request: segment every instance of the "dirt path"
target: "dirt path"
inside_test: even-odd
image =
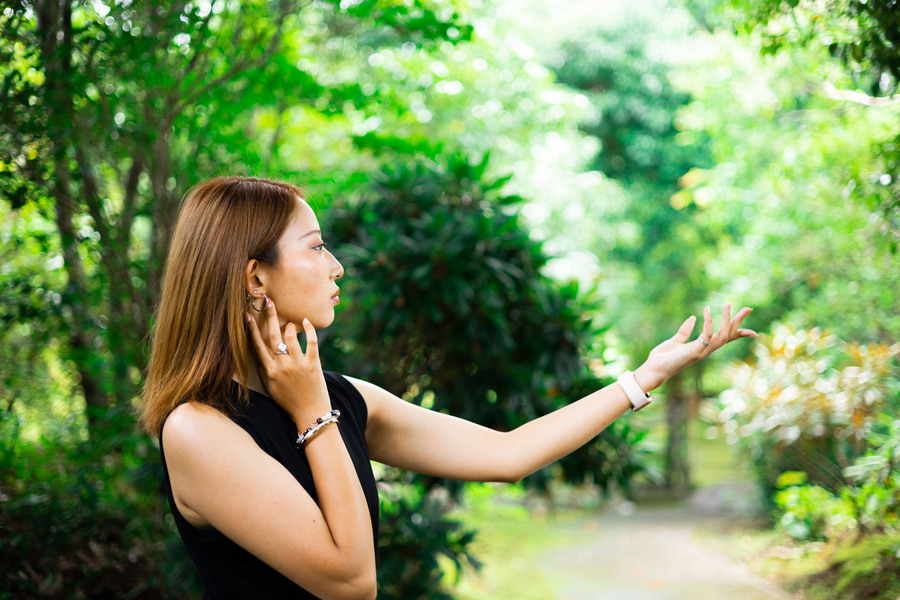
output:
[[[700,541],[696,534],[699,528],[706,529],[745,513],[753,491],[741,487],[720,486],[699,491],[689,501],[679,505],[653,508],[635,507],[630,513],[611,510],[564,525],[572,530],[572,545],[550,548],[542,552],[539,558],[540,569],[553,577],[557,600],[789,600],[794,597],[752,573],[748,568]]]

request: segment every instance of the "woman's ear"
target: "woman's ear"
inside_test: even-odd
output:
[[[245,287],[248,294],[253,297],[262,297],[265,293],[265,288],[264,277],[261,271],[260,261],[256,259],[250,259],[247,264],[245,271]]]

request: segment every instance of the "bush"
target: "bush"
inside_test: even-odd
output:
[[[341,313],[339,329],[322,349],[324,364],[373,382],[414,403],[506,431],[549,412],[606,384],[594,376],[583,353],[602,330],[593,319],[596,306],[575,283],[561,284],[542,274],[548,258],[539,242],[533,239],[517,214],[521,198],[503,193],[507,179],[489,176],[488,160],[455,155],[436,157],[434,161],[400,156],[370,178],[372,185],[357,198],[338,199],[327,213],[328,228],[337,242],[335,252],[350,275],[340,285],[354,301]],[[649,472],[645,446],[630,453],[619,438],[640,441],[641,434],[629,428],[612,431],[563,461],[562,471],[570,481],[625,487],[635,474]],[[543,469],[527,479],[526,484],[544,489],[551,475]],[[456,483],[431,481],[427,483],[460,490]],[[604,469],[596,469],[598,456],[604,456]]]
[[[774,501],[782,513],[777,525],[795,539],[803,541],[810,540],[824,541],[830,536],[833,526],[845,522],[849,512],[841,498],[818,486],[806,485],[807,475],[801,472],[785,472],[778,480],[779,491],[775,494]]]
[[[466,566],[478,569],[480,564],[471,553],[469,547],[475,535],[474,531],[464,529],[460,522],[448,516],[451,505],[448,494],[437,487],[426,493],[423,485],[410,481],[386,483],[383,476],[380,486],[380,503],[381,523],[378,539],[379,554],[378,559],[379,600],[450,600],[454,597],[447,586],[447,570],[459,574]],[[388,473],[398,475],[397,471],[389,468]]]
[[[806,485],[807,475],[801,472],[786,472],[778,478],[779,490],[773,498],[781,513],[778,525],[797,540],[824,540],[847,537],[849,533],[857,537],[874,533],[895,533],[900,531],[900,420],[892,420],[883,415],[875,425],[867,440],[872,450],[856,460],[854,464],[845,469],[845,476],[853,482],[834,493],[815,485]]]
[[[30,441],[18,436],[15,416],[8,413],[2,415],[0,442],[0,564],[0,598],[33,599],[141,599],[184,598],[197,589],[193,569],[185,569],[186,553],[178,560],[168,551],[180,542],[164,521],[156,477],[147,477],[140,464],[154,451],[151,442],[135,430],[134,420],[121,415],[110,426],[122,431],[113,448],[108,442],[45,439]]]
[[[734,386],[721,394],[710,417],[726,433],[728,441],[749,452],[761,484],[769,498],[776,492],[778,476],[787,471],[801,471],[807,473],[809,481],[833,493],[851,482],[843,472],[867,449],[866,439],[877,417],[884,409],[889,387],[891,360],[900,350],[900,346],[881,344],[861,345],[852,343],[838,344],[835,338],[817,329],[795,331],[784,325],[776,325],[774,335],[762,337],[755,348],[753,361],[736,367],[732,376]]]

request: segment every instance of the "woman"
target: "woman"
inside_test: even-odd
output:
[[[737,338],[757,335],[739,325],[751,309],[744,308],[732,319],[726,304],[719,332],[715,332],[707,306],[701,336],[688,343],[695,317],[688,318],[673,337],[659,345],[640,367],[619,377],[619,382],[505,434],[415,406],[370,383],[321,371],[315,330],[333,322],[343,268],[325,246],[319,223],[297,187],[257,178],[225,177],[208,180],[188,192],[175,231],[166,268],[141,416],[149,432],[159,436],[169,502],[180,533],[199,572],[209,598],[375,598],[375,548],[378,502],[369,459],[430,475],[466,480],[513,482],[579,448],[626,411],[640,408],[652,400],[648,393],[682,369]],[[306,333],[306,351],[297,342],[300,329]]]

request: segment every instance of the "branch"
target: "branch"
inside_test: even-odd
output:
[[[143,148],[136,148],[132,155],[132,163],[128,173],[128,177],[124,184],[123,208],[120,217],[121,227],[126,237],[130,240],[131,227],[137,211],[137,189],[141,174],[144,168],[142,157]]]
[[[84,194],[88,209],[101,240],[101,259],[109,274],[111,282],[125,288],[131,301],[138,305],[143,307],[143,301],[132,282],[128,267],[128,241],[130,237],[130,230],[122,223],[123,236],[114,235],[114,231],[103,212],[100,189],[91,166],[79,141],[73,140],[78,167],[82,178]],[[137,179],[138,173],[134,174],[134,163],[131,174]],[[130,228],[130,222],[126,225]]]
[[[172,102],[173,109],[166,118],[165,123],[166,128],[170,127],[178,116],[187,106],[191,105],[209,91],[216,88],[230,80],[237,74],[249,68],[260,66],[273,54],[280,42],[285,18],[292,13],[293,2],[287,1],[282,3],[282,7],[274,23],[274,32],[266,48],[261,55],[253,59],[238,60],[231,68],[211,81],[201,86],[178,102]],[[241,28],[236,28],[236,36]]]
[[[888,106],[896,102],[900,101],[900,94],[884,97],[877,97],[858,92],[846,90],[838,90],[831,82],[827,81],[822,86],[826,97],[837,100],[854,102],[868,106]]]

